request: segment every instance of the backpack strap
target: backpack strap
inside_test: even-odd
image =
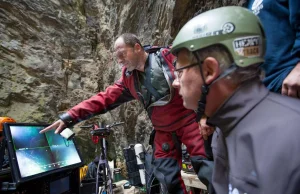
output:
[[[160,46],[144,45],[143,47],[146,52],[150,54],[151,53],[158,53],[159,58],[163,68],[166,72],[169,78],[171,83],[174,81],[175,77],[172,72],[173,72],[173,70],[172,68],[174,67],[172,63],[173,63],[172,59],[171,59],[173,55],[169,52],[170,46]]]
[[[170,80],[170,83],[173,83],[174,79],[174,76],[172,76],[171,70],[165,58],[162,53],[163,47],[161,50],[160,48],[159,56],[158,54],[161,63],[162,65],[162,66],[166,72]],[[170,54],[169,50],[165,55],[165,56],[169,54]]]
[[[167,48],[165,47],[159,46],[145,45],[143,47],[145,51],[146,52],[150,54],[151,53],[156,53],[158,51],[162,48]]]
[[[154,89],[151,83],[151,60],[153,56],[151,55],[153,54],[149,54],[149,58],[148,65],[145,70],[146,75],[145,86],[150,93],[154,96],[156,100],[160,100],[159,99],[163,97],[157,92],[155,88]]]

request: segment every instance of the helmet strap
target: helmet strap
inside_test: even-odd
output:
[[[199,63],[200,71],[201,76],[203,81],[203,85],[201,87],[202,95],[201,93],[200,99],[198,102],[198,106],[196,112],[196,122],[198,123],[204,114],[206,106],[206,98],[209,92],[209,90],[210,86],[219,80],[225,77],[237,69],[239,67],[234,63],[232,63],[228,69],[227,69],[217,77],[214,81],[209,84],[206,84],[203,73],[202,63],[203,65],[203,63],[196,52],[194,52],[194,54]]]
[[[209,86],[211,85],[206,84],[205,81],[203,73],[203,69],[202,66],[203,62],[200,59],[197,53],[194,52],[194,54],[196,58],[199,63],[199,67],[201,76],[203,81],[203,85],[201,87],[202,95],[201,93],[200,100],[198,102],[198,106],[196,112],[196,122],[198,123],[204,114],[206,105],[206,96],[208,95],[209,91]]]
[[[204,84],[203,84],[201,88],[202,92],[200,99],[198,102],[198,106],[196,112],[196,122],[198,123],[204,114],[206,105],[206,97],[209,91],[209,89],[208,85]]]

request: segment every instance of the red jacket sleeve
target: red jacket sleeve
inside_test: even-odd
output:
[[[93,116],[100,114],[106,113],[106,112],[115,108],[124,103],[132,100],[135,99],[131,94],[128,88],[124,86],[123,77],[117,81],[114,85],[107,87],[105,91],[101,92],[94,96],[80,103],[69,110],[68,113],[72,118],[74,123],[77,123],[83,120],[85,120]]]

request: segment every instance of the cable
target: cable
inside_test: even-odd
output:
[[[69,147],[69,140],[66,140],[63,136],[62,138],[64,141],[65,146],[68,147]]]

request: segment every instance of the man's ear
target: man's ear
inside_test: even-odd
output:
[[[211,57],[207,57],[203,62],[203,72],[206,84],[210,84],[218,77],[220,73],[220,69],[218,61],[215,58]]]
[[[135,42],[134,49],[136,52],[140,52],[142,49],[140,44],[136,43]]]

